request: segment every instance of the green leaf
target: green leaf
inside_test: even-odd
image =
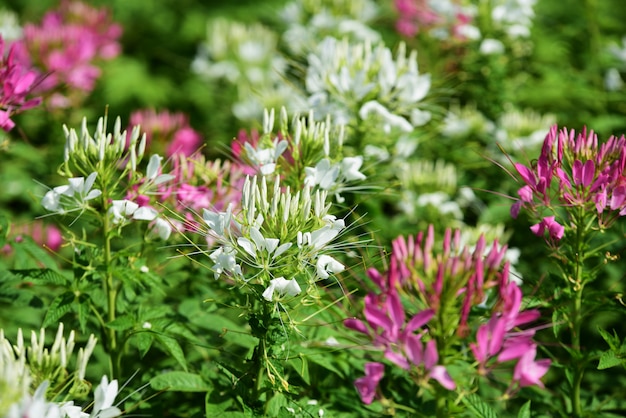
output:
[[[110,322],[106,324],[106,327],[113,329],[117,331],[124,331],[133,328],[136,322],[132,316],[128,315],[123,315]]]
[[[601,355],[597,369],[602,370],[617,366],[623,363],[624,360],[617,356],[614,351],[607,351]]]
[[[78,297],[77,311],[80,328],[83,333],[87,333],[87,323],[90,311],[90,298],[87,294],[83,293]]]
[[[155,390],[162,390],[186,392],[206,392],[210,390],[210,386],[203,379],[200,375],[192,373],[179,371],[172,371],[157,376],[151,379],[150,382],[151,387]]]
[[[64,275],[52,269],[46,268],[40,269],[21,269],[9,270],[15,275],[21,279],[30,281],[41,284],[47,285],[49,284],[61,286],[69,286],[70,282]]]
[[[59,321],[64,315],[72,310],[72,305],[75,299],[74,292],[68,291],[56,297],[52,302],[44,317],[43,326],[44,328],[49,326],[58,324]]]
[[[147,353],[154,342],[154,334],[149,331],[142,331],[133,335],[133,340],[137,347],[140,353],[140,357],[144,357]]]
[[[4,213],[0,213],[0,248],[2,248],[5,244],[8,237],[9,232],[10,228],[10,222],[8,217]]]
[[[485,418],[499,418],[495,411],[476,394],[470,394],[462,399],[463,403],[467,406],[469,410],[475,414],[474,417]]]
[[[598,329],[597,327],[599,333],[613,351],[618,351],[619,348],[621,344],[620,343],[619,337],[615,334],[615,329],[613,334],[611,334],[599,326]]]
[[[155,334],[155,338],[159,341],[167,353],[171,355],[179,364],[187,372],[187,365],[184,353],[180,345],[176,339],[162,334]]]
[[[531,401],[529,400],[521,407],[519,412],[517,418],[531,418]]]
[[[208,390],[205,397],[205,415],[207,418],[212,417],[223,416],[223,414],[233,403],[233,398],[227,398],[223,401],[219,403],[215,403],[211,398],[212,391]]]
[[[289,363],[307,385],[310,385],[310,379],[308,365],[307,358],[300,354],[300,355],[289,360]]]

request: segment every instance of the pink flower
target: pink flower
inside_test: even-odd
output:
[[[540,223],[534,225],[530,227],[531,231],[538,236],[542,237],[547,229],[550,240],[555,241],[559,241],[563,237],[564,233],[564,227],[555,221],[555,216],[549,216],[543,218]]]
[[[623,135],[619,138],[613,136],[600,144],[595,132],[584,129],[579,133],[564,128],[559,131],[557,126],[553,126],[545,138],[541,153],[535,165],[530,168],[518,163],[514,165],[525,185],[517,191],[520,199],[511,210],[512,217],[516,217],[521,207],[528,209],[533,213],[540,213],[539,207],[552,207],[558,205],[569,207],[580,207],[587,211],[595,211],[598,215],[600,227],[606,227],[611,224],[619,217],[626,215],[626,177],[623,172],[626,161],[626,139]],[[544,230],[548,229],[551,239],[558,240],[562,237],[562,227],[552,221],[544,222],[545,220],[532,227],[536,235],[543,235]]]
[[[4,56],[5,42],[0,34],[0,82],[1,86],[0,95],[0,128],[8,132],[15,126],[14,122],[11,120],[11,116],[21,111],[27,110],[41,104],[41,98],[26,99],[41,80],[37,76],[35,72],[28,69],[15,60],[15,54],[16,49],[12,44],[6,57]]]
[[[37,91],[44,93],[51,93],[52,98],[48,106],[69,106],[79,97],[94,90],[96,80],[102,75],[98,65],[98,61],[111,59],[118,55],[120,51],[118,40],[122,32],[121,26],[111,22],[107,9],[97,9],[77,1],[63,1],[58,10],[47,12],[40,24],[25,24],[23,38],[15,43],[19,59],[23,64],[35,67],[46,76],[38,86]]]
[[[536,352],[536,346],[534,346],[526,351],[517,364],[514,371],[514,380],[518,382],[520,387],[532,386],[535,385],[542,388],[544,387],[540,379],[546,374],[551,362],[549,359],[542,359],[535,362]]]
[[[384,365],[380,363],[373,362],[365,364],[365,376],[357,379],[356,378],[355,385],[364,404],[371,404],[376,394],[377,387],[384,374]]]
[[[170,157],[176,154],[180,154],[188,157],[197,151],[200,147],[203,141],[199,133],[189,127],[183,127],[175,133],[173,138],[166,151],[166,155]]]

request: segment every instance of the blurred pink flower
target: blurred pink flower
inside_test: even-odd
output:
[[[200,149],[203,142],[201,135],[190,127],[187,116],[184,113],[164,111],[158,112],[153,109],[144,109],[133,112],[130,117],[130,122],[127,131],[130,132],[134,126],[140,125],[142,132],[146,134],[146,148],[153,153],[164,153],[168,158],[178,154],[185,156],[190,156]]]
[[[365,376],[355,380],[355,385],[364,404],[371,404],[375,396],[377,387],[384,374],[384,365],[380,363],[372,362],[365,364]]]
[[[27,98],[40,81],[34,71],[30,70],[15,60],[15,46],[11,46],[7,55],[4,54],[5,46],[4,40],[0,33],[0,82],[1,86],[0,95],[0,128],[6,131],[11,130],[15,125],[11,118],[11,116],[21,111],[27,110],[36,106],[42,102],[40,97],[28,99]]]
[[[51,99],[45,103],[51,107],[68,107],[85,94],[91,92],[101,74],[98,61],[112,59],[120,53],[119,39],[122,33],[121,26],[112,22],[106,9],[98,9],[81,2],[64,0],[58,9],[45,14],[40,24],[27,23],[23,29],[23,38],[15,42],[18,58],[25,65],[32,66],[45,76],[37,88],[37,92],[51,94]]]

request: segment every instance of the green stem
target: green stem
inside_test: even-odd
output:
[[[116,319],[116,311],[117,289],[115,285],[112,270],[112,256],[109,217],[105,214],[103,218],[104,252],[105,275],[104,286],[105,293],[107,300],[107,322],[110,323]],[[105,334],[107,341],[106,347],[107,347],[109,356],[111,379],[118,378],[120,369],[120,356],[118,352],[117,339],[117,335],[115,330],[111,328],[105,328]],[[103,201],[107,201],[105,198]]]
[[[584,252],[586,225],[584,213],[579,212],[576,221],[576,238],[574,260],[575,260],[574,271],[574,298],[570,321],[571,343],[572,354],[571,358],[573,370],[572,386],[570,395],[573,417],[582,417],[582,409],[580,395],[585,365],[581,355],[581,332],[583,317],[582,309],[583,301],[583,292],[585,283],[584,270],[585,256]]]

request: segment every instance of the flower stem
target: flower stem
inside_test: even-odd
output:
[[[575,253],[573,254],[574,266],[574,298],[570,321],[571,342],[573,374],[570,398],[572,406],[572,413],[574,417],[582,417],[582,409],[580,397],[581,385],[583,378],[585,365],[581,353],[581,338],[580,338],[583,316],[582,312],[584,283],[585,278],[584,275],[585,253],[584,253],[586,226],[584,212],[581,210],[577,215],[575,220],[576,228],[576,232]]]
[[[104,287],[105,293],[107,300],[107,322],[110,323],[116,319],[116,311],[117,289],[115,285],[112,270],[112,262],[111,239],[109,218],[106,213],[103,217],[104,253],[105,274]],[[109,355],[111,379],[119,378],[120,360],[117,344],[117,337],[115,329],[111,328],[105,328],[104,333],[107,340],[106,346]]]

